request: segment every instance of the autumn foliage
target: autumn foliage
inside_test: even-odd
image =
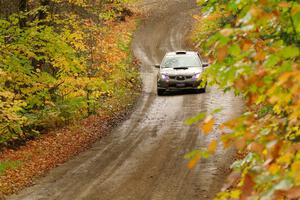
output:
[[[198,1],[202,8],[203,15],[195,16],[199,23],[193,36],[198,47],[210,60],[212,65],[206,72],[206,76],[211,84],[215,84],[227,91],[234,90],[236,94],[244,97],[247,106],[244,114],[238,118],[225,123],[218,128],[222,130],[231,129],[230,133],[222,134],[221,141],[225,147],[234,146],[244,157],[232,164],[233,173],[229,178],[230,180],[215,199],[300,199],[300,193],[300,104],[300,67],[299,63],[300,57],[300,6],[299,1],[252,0],[240,1]],[[207,133],[211,128],[211,119],[203,122],[202,129]],[[213,152],[215,148],[215,140],[208,146],[208,151]]]
[[[13,145],[17,142],[39,135],[45,129],[62,125],[95,113],[101,108],[110,109],[111,105],[106,102],[117,98],[118,103],[122,104],[122,97],[130,96],[133,88],[138,87],[137,72],[136,68],[131,67],[131,59],[128,47],[131,39],[130,33],[135,27],[134,23],[118,26],[113,25],[123,21],[132,14],[125,6],[124,1],[107,1],[103,0],[95,1],[52,1],[38,0],[34,1],[20,0],[16,8],[8,3],[1,5],[0,22],[0,146]]]

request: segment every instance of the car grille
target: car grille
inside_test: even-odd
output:
[[[176,76],[169,76],[170,79],[182,81],[183,80],[190,79],[193,77],[191,76],[178,75]]]

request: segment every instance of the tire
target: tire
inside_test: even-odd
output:
[[[205,93],[206,91],[206,87],[204,88],[197,89],[198,93]]]
[[[206,87],[202,88],[201,87],[201,91],[202,93],[206,93]]]
[[[162,96],[164,94],[165,90],[163,89],[157,89],[157,94],[158,96]]]

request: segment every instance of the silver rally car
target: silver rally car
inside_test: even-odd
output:
[[[203,88],[198,88],[201,82],[200,78],[204,68],[208,66],[208,64],[203,62],[197,52],[189,51],[178,51],[174,52],[167,52],[160,65],[155,65],[156,68],[160,68],[157,77],[157,95],[163,95],[167,91],[179,90],[188,89],[192,89],[197,90],[201,92],[205,92],[206,88],[206,83]]]

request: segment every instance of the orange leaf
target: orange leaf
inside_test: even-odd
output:
[[[217,60],[221,62],[223,61],[228,54],[228,50],[226,46],[222,47],[217,50]]]
[[[244,86],[247,86],[246,79],[245,81],[244,77],[242,77],[238,79],[234,82],[235,89],[236,88],[240,90],[242,90],[246,87]]]
[[[203,123],[201,127],[201,128],[204,133],[204,134],[208,134],[212,131],[213,127],[213,126],[215,122],[214,118],[212,116],[208,116],[210,117],[207,117],[205,121]]]
[[[194,158],[189,161],[188,166],[189,169],[193,169],[196,164],[197,164],[201,157],[199,156],[201,155],[196,155]]]
[[[251,15],[255,17],[257,17],[261,16],[261,15],[263,12],[264,11],[260,8],[256,7],[252,7],[250,10]]]
[[[286,192],[285,196],[289,199],[298,199],[300,196],[300,187],[294,187],[290,189],[286,191]]]
[[[293,75],[293,73],[291,72],[286,72],[282,74],[279,78],[279,80],[277,84],[280,85],[281,85],[288,81]]]
[[[265,5],[269,2],[266,0],[260,0],[260,3],[264,5]]]
[[[290,6],[291,5],[287,2],[280,2],[279,5],[279,7],[285,8],[289,8]]]
[[[250,175],[246,175],[244,179],[244,183],[242,187],[242,195],[240,199],[247,199],[247,197],[248,197],[252,194],[253,190],[253,188],[255,184],[252,179]]]
[[[223,129],[228,128],[229,129],[233,129],[237,123],[237,120],[233,120],[235,119],[227,121],[222,124],[221,125],[222,130]]]
[[[280,170],[280,166],[274,163],[270,165],[268,171],[269,169],[269,172],[273,175],[277,174]]]
[[[252,43],[250,40],[245,40],[242,45],[242,50],[245,51],[249,50],[253,44]]]
[[[251,133],[247,132],[246,132],[244,136],[246,140],[251,140],[255,138],[255,135]]]
[[[248,99],[247,104],[248,106],[253,105],[256,101],[258,97],[258,95],[256,94],[251,93],[251,95],[250,93]]]
[[[284,192],[279,190],[277,192],[276,190],[274,194],[273,197],[274,195],[273,200],[283,200],[284,198],[283,199],[284,195]]]
[[[217,140],[212,140],[208,146],[208,152],[212,154],[214,154],[216,150],[217,146]]]
[[[242,137],[240,138],[235,141],[235,145],[237,149],[241,150],[241,149],[245,148],[246,144],[246,138],[244,137]]]
[[[254,152],[261,153],[263,151],[264,147],[264,146],[258,143],[254,142],[252,142],[249,146],[249,150],[250,150]]]

